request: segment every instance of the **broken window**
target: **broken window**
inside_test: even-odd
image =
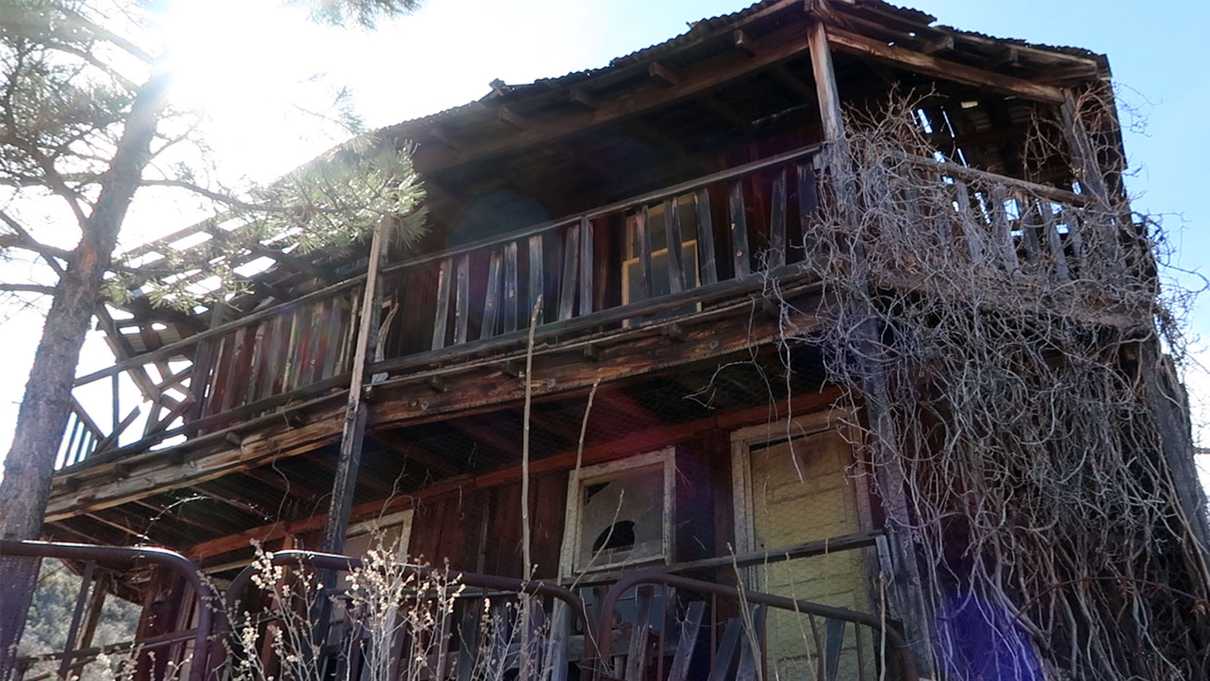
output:
[[[662,452],[599,467],[596,476],[591,468],[585,470],[570,500],[576,507],[569,510],[575,521],[573,571],[582,572],[636,564],[665,561],[669,558],[668,544],[671,524],[670,478],[671,458]]]

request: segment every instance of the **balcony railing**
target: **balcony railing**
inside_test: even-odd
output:
[[[819,193],[818,146],[798,149],[585,212],[385,266],[380,284],[388,308],[370,372],[378,375],[513,348],[523,343],[537,299],[544,301],[535,335],[566,337],[593,330],[631,327],[761,288],[760,272],[793,273],[797,262],[810,257],[800,245],[810,242]],[[162,398],[144,405],[149,412],[141,438],[119,447],[118,439],[134,418],[116,419],[106,433],[77,406],[60,457],[61,469],[151,449],[174,439],[188,438],[198,444],[230,436],[233,423],[245,431],[281,418],[280,407],[301,408],[347,387],[364,283],[363,275],[240,318],[76,379],[77,388],[125,373],[157,374]],[[950,192],[953,206],[920,226],[937,232],[937,251],[975,265],[1003,268],[1058,285],[1120,263],[1119,237],[1087,234],[1095,222],[1086,196],[927,159],[912,159],[921,176]]]

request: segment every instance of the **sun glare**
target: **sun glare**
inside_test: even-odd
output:
[[[180,106],[201,112],[206,116],[207,142],[224,158],[235,161],[260,180],[289,169],[331,143],[335,125],[325,125],[323,116],[332,113],[336,90],[325,77],[338,63],[339,53],[331,50],[331,30],[308,21],[304,10],[277,2],[237,0],[178,0],[167,5],[162,16],[161,32],[168,66],[174,77],[173,100]]]

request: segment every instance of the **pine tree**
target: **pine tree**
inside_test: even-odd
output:
[[[380,155],[374,140],[365,138],[266,187],[247,187],[237,191],[205,184],[189,163],[174,163],[168,173],[157,169],[161,154],[195,140],[187,112],[175,109],[170,98],[172,75],[156,37],[148,3],[124,3],[101,0],[0,0],[0,193],[0,249],[30,251],[43,261],[54,285],[24,282],[0,283],[0,291],[51,298],[0,483],[0,538],[38,539],[50,491],[56,448],[67,422],[74,374],[84,340],[105,296],[120,300],[129,277],[152,287],[161,304],[190,305],[189,293],[162,281],[160,286],[114,256],[125,219],[143,186],[167,187],[199,195],[224,207],[222,221],[240,221],[240,239],[256,240],[274,236],[297,239],[302,249],[358,240],[380,221],[390,218],[406,238],[414,238],[423,226],[422,192],[406,151]],[[0,678],[8,678],[37,575],[37,560],[0,558]],[[412,10],[416,0],[311,0],[305,3],[316,21],[371,27],[377,19]],[[76,247],[66,250],[47,244],[43,234],[76,232]],[[201,264],[221,278],[231,274],[220,260]],[[35,224],[23,221],[22,204],[44,217]],[[208,164],[204,145],[197,143],[197,158]]]

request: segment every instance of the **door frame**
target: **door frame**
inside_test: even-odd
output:
[[[832,408],[801,416],[739,429],[731,433],[731,468],[735,553],[740,554],[756,551],[751,461],[751,450],[753,446],[809,436],[835,430],[849,443],[859,442],[860,438],[853,412],[842,408]],[[850,465],[857,474],[849,477],[853,484],[860,532],[869,532],[873,527],[873,517],[871,511],[867,469],[861,457],[853,457],[850,443]],[[745,580],[754,588],[756,581],[756,570],[745,569]]]

